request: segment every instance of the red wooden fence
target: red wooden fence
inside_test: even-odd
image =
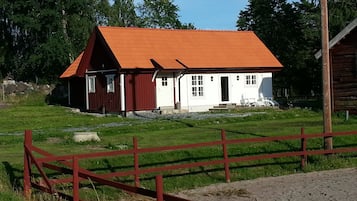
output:
[[[357,152],[357,147],[340,148],[331,150],[307,150],[307,140],[314,138],[322,138],[328,136],[336,137],[338,136],[357,135],[357,131],[347,132],[339,132],[323,134],[305,134],[303,129],[301,129],[301,134],[297,135],[266,137],[226,140],[226,133],[222,130],[221,135],[221,140],[217,141],[171,146],[147,148],[139,148],[137,138],[133,137],[133,149],[104,152],[57,156],[49,153],[37,147],[32,144],[32,133],[29,129],[25,131],[24,152],[24,193],[27,198],[31,195],[31,187],[39,189],[45,192],[58,195],[64,198],[77,201],[79,198],[79,185],[80,181],[88,179],[101,184],[124,190],[130,192],[152,197],[158,200],[179,201],[187,200],[163,193],[163,179],[161,175],[156,176],[156,191],[140,188],[140,175],[150,173],[187,168],[224,164],[225,177],[226,181],[230,183],[230,173],[229,164],[239,162],[274,158],[289,157],[297,156],[301,158],[301,167],[305,167],[307,160],[307,156],[312,155],[340,153],[353,152]],[[222,159],[167,165],[155,167],[140,168],[139,157],[140,154],[153,153],[182,150],[206,147],[212,146],[222,146]],[[301,140],[301,149],[298,151],[294,151],[274,153],[268,153],[255,155],[234,157],[229,157],[227,146],[233,144],[284,141],[287,140]],[[82,168],[78,166],[78,161],[82,159],[105,157],[121,156],[122,155],[133,155],[134,166],[132,170],[126,170],[115,172],[98,174]],[[60,179],[49,179],[43,168],[51,169],[64,174],[72,174],[72,177]],[[62,183],[72,183],[73,187],[72,196],[55,190],[55,186]],[[130,176],[134,176],[135,186],[125,184],[110,180],[109,178],[124,176]],[[39,183],[31,180],[31,167],[35,165],[43,181]],[[56,165],[50,162],[58,162],[66,167]],[[42,155],[42,157],[35,157],[33,152]]]

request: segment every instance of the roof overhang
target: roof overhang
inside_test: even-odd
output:
[[[337,44],[351,32],[357,25],[357,18],[356,18],[349,24],[329,42],[329,49],[333,48],[336,44]],[[322,55],[322,51],[320,50],[314,55],[316,59],[319,59]]]

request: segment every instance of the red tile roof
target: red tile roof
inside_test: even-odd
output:
[[[79,66],[79,64],[82,58],[83,54],[83,51],[73,62],[63,73],[60,77],[61,78],[71,77],[76,75],[77,74],[77,70]]]
[[[176,69],[224,69],[228,68],[237,70],[241,69],[262,68],[270,69],[282,68],[281,64],[257,36],[252,31],[215,31],[193,30],[177,30],[157,29],[135,28],[111,27],[98,27],[99,32],[109,47],[122,69],[155,69],[155,64],[165,69],[171,70]],[[61,76],[69,77],[67,74]]]

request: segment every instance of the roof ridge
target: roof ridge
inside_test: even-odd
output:
[[[226,32],[240,33],[245,32],[250,33],[255,31],[243,30],[245,31],[239,30],[224,30],[206,29],[175,29],[157,28],[151,28],[133,27],[127,27],[109,26],[98,26],[99,29],[131,29],[144,30],[161,31],[173,31],[178,32],[176,31],[191,32],[223,32],[228,33]]]

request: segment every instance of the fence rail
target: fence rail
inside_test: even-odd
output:
[[[156,187],[156,191],[140,188],[140,175],[151,173],[159,173],[163,171],[206,166],[219,165],[224,165],[225,176],[226,182],[230,182],[230,163],[286,157],[301,157],[301,165],[302,169],[306,165],[308,156],[316,155],[353,152],[357,152],[357,147],[340,148],[329,150],[307,150],[307,145],[308,139],[330,137],[357,135],[357,131],[328,133],[310,134],[305,134],[303,127],[300,135],[279,136],[237,139],[227,140],[225,131],[221,130],[221,140],[209,142],[169,146],[146,148],[139,148],[137,137],[133,137],[133,148],[128,150],[120,150],[104,152],[57,156],[50,153],[37,147],[32,144],[32,131],[28,130],[25,131],[24,151],[24,193],[26,197],[30,197],[32,187],[51,194],[55,193],[60,197],[71,200],[80,200],[79,195],[79,186],[80,182],[88,179],[95,182],[130,192],[152,197],[158,200],[179,201],[184,201],[185,199],[164,193],[163,186],[163,179],[161,175],[155,176]],[[166,152],[199,148],[213,146],[221,146],[222,155],[221,159],[194,162],[141,168],[139,158],[139,154]],[[289,140],[300,140],[300,151],[288,151],[276,153],[264,153],[253,155],[230,157],[228,151],[228,145],[233,145],[245,143],[256,143],[267,142],[286,141]],[[134,164],[133,169],[101,174],[90,171],[79,166],[79,160],[106,157],[122,156],[124,155],[132,155]],[[64,183],[72,183],[73,188],[72,195],[68,195],[55,189],[56,185]],[[111,180],[110,178],[122,176],[134,176],[134,186],[132,186]],[[70,174],[73,176],[61,179],[49,178],[44,169],[45,168],[55,171],[59,173]],[[34,164],[42,179],[40,183],[31,180],[32,168]],[[62,164],[62,166],[54,165],[53,161]],[[36,158],[34,152],[42,156]]]

